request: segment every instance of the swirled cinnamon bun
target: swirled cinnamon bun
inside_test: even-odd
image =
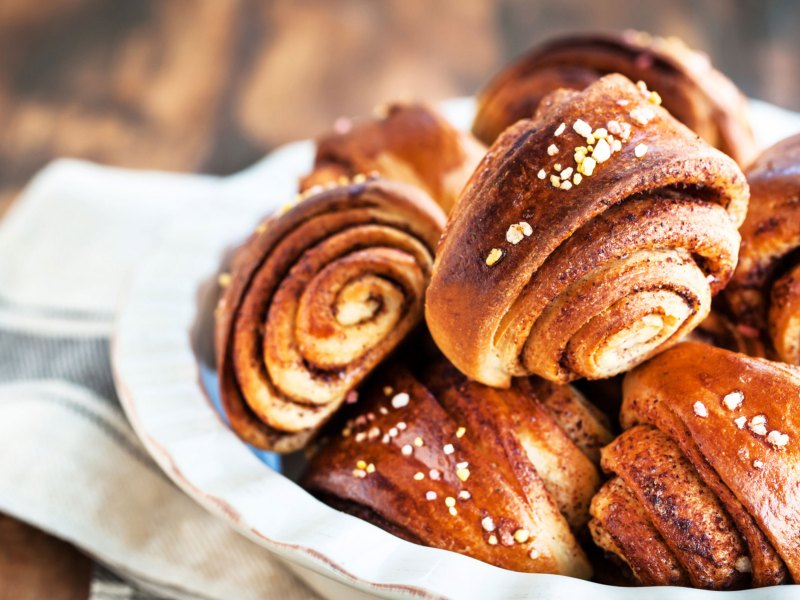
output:
[[[435,111],[422,104],[412,103],[391,103],[385,109],[385,113],[380,117],[345,123],[341,128],[318,139],[314,170],[300,183],[302,191],[321,185],[376,173],[385,178],[412,184],[424,190],[441,205],[445,212],[449,212],[463,187],[477,164],[485,153],[485,147],[469,134],[459,131]]]
[[[636,580],[645,585],[686,585],[714,589],[757,587],[800,581],[800,422],[796,401],[800,395],[800,372],[797,368],[695,343],[683,343],[640,366],[626,375],[621,421],[627,431],[602,450],[602,467],[614,475],[592,500],[590,529],[597,544],[627,564]]]
[[[716,303],[717,307],[712,309],[708,316],[697,328],[684,338],[685,341],[693,341],[707,344],[755,357],[768,358],[772,356],[771,350],[761,337],[752,334],[752,328],[737,325],[731,318],[721,301]]]
[[[509,390],[497,390],[470,381],[443,360],[419,376],[399,365],[375,376],[361,392],[357,406],[341,432],[334,432],[313,457],[302,483],[331,505],[363,518],[407,540],[468,555],[491,564],[518,571],[566,574],[587,579],[592,568],[572,533],[585,527],[589,500],[601,482],[595,461],[599,447],[611,439],[607,426],[596,410],[572,388],[534,380],[519,380]]]
[[[622,75],[608,75],[580,92],[561,90],[542,102],[536,118],[519,122],[504,132],[478,167],[451,216],[439,247],[426,303],[426,321],[440,349],[467,376],[490,386],[507,387],[513,377],[534,374],[559,383],[579,378],[606,378],[625,371],[672,344],[696,327],[708,314],[712,296],[724,287],[735,267],[740,238],[737,230],[747,210],[748,185],[735,161],[705,143]]]
[[[746,171],[751,190],[751,200],[747,216],[741,228],[742,242],[739,257],[739,264],[723,296],[741,335],[767,347],[769,355],[788,363],[800,364],[800,136],[793,136],[766,150]]]
[[[618,72],[634,81],[644,81],[649,89],[659,94],[670,113],[709,143],[731,156],[741,164],[747,164],[757,150],[747,117],[746,99],[731,81],[712,66],[707,56],[689,48],[680,39],[655,37],[641,32],[628,31],[618,34],[586,34],[561,37],[536,47],[500,72],[479,95],[479,106],[472,132],[485,143],[491,144],[504,129],[520,119],[531,117],[544,97],[560,88],[578,90],[583,89],[605,75]]]
[[[424,293],[429,281],[434,249],[446,218],[436,203],[425,193],[407,184],[374,180],[326,190],[309,197],[284,214],[268,219],[234,255],[227,287],[217,309],[215,339],[222,404],[232,427],[243,440],[258,447],[284,452],[302,447],[342,404],[349,393],[382,361],[422,319]]]

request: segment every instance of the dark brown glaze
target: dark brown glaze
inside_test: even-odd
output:
[[[377,180],[334,188],[309,197],[284,214],[268,219],[235,254],[231,264],[230,281],[217,307],[215,340],[222,404],[232,428],[243,440],[258,447],[286,452],[302,447],[340,406],[349,392],[396,347],[422,318],[422,304],[430,273],[434,248],[446,218],[436,203],[422,191],[405,184]]]
[[[311,491],[337,507],[357,515],[411,541],[458,552],[498,566],[518,571],[566,574],[587,579],[592,571],[571,530],[586,526],[590,498],[600,483],[598,467],[583,453],[531,389],[520,386],[500,391],[469,381],[443,360],[416,376],[397,366],[375,375],[361,392],[358,404],[342,432],[331,433],[312,458],[302,483]],[[605,439],[610,435],[599,422],[586,425]],[[408,404],[397,401],[398,394],[408,394]]]
[[[504,129],[517,121],[534,115],[543,98],[558,88],[581,90],[609,73],[619,73],[634,81],[643,80],[650,89],[659,93],[667,111],[710,143],[745,166],[757,151],[747,117],[746,99],[730,80],[713,68],[707,56],[691,49],[678,39],[654,37],[642,32],[628,31],[617,34],[586,34],[561,37],[534,48],[500,72],[478,96],[478,110],[473,126],[474,134],[487,144],[493,143]]]
[[[532,373],[560,383],[581,377],[604,378],[625,371],[688,333],[708,314],[712,295],[723,287],[734,270],[739,239],[736,229],[744,218],[749,194],[745,178],[734,161],[706,144],[624,77],[610,74],[580,92],[563,91],[542,102],[536,119],[520,121],[509,129],[493,145],[471,179],[451,216],[439,247],[426,303],[426,321],[439,347],[464,374],[487,385],[507,387],[513,377]],[[630,134],[606,138],[619,149],[570,189],[555,188],[549,178],[578,165],[574,152],[588,142],[572,128],[580,119],[593,130],[630,124]],[[526,223],[532,233],[514,244],[507,239],[511,224]],[[503,254],[493,265],[486,262],[493,248]],[[645,144],[647,151],[637,157],[635,148]]]
[[[722,296],[718,296],[707,318],[693,331],[686,337],[684,341],[693,341],[707,344],[756,357],[771,358],[773,354],[770,347],[764,340],[762,336],[752,334],[752,328],[736,323],[731,319],[723,302],[718,302]]]
[[[689,341],[659,355],[626,375],[621,422],[629,430],[603,451],[603,466],[617,476],[648,517],[662,539],[633,548],[607,542],[625,535],[595,507],[609,502],[595,499],[592,514],[603,532],[594,541],[633,566],[666,543],[695,586],[719,589],[744,586],[761,587],[800,579],[800,414],[798,408],[800,369]],[[653,581],[653,571],[640,577],[640,581]],[[661,571],[655,575],[667,580],[673,572]]]
[[[464,185],[485,152],[486,148],[469,134],[458,131],[438,113],[425,105],[413,103],[394,103],[387,106],[383,116],[351,123],[346,122],[343,130],[332,132],[318,139],[314,170],[300,182],[303,191],[353,177],[376,173],[388,179],[410,183],[424,190],[439,203],[446,212],[450,211]]]
[[[751,201],[747,217],[740,230],[742,238],[738,267],[723,296],[738,327],[742,334],[767,347],[768,355],[793,364],[800,364],[800,263],[798,251],[800,247],[800,136],[794,136],[776,144],[761,154],[746,172],[751,190]]]

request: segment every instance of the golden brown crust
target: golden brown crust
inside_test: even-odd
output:
[[[676,346],[626,375],[621,420],[624,427],[632,428],[603,451],[604,467],[618,475],[633,494],[696,585],[717,588],[745,585],[748,581],[719,578],[719,567],[726,564],[743,573],[750,573],[752,587],[780,584],[790,576],[796,583],[800,574],[800,418],[796,409],[800,385],[800,372],[793,367],[691,342]],[[681,535],[663,527],[652,515],[670,506],[670,518],[684,512],[688,529],[695,534],[714,524],[714,537],[707,530],[701,542],[712,542],[724,531],[730,533],[732,523],[743,545],[731,541],[725,547],[738,553],[707,567],[702,564],[703,552],[692,550],[688,556],[675,551]],[[691,486],[665,477],[658,468],[637,470],[641,454],[653,453],[656,447],[670,447],[673,457],[661,464],[690,466]],[[647,436],[661,441],[634,444]],[[629,552],[625,559],[630,563],[639,560]],[[661,489],[660,495],[647,494],[655,486]],[[665,501],[666,497],[674,499],[675,507]],[[701,504],[696,500],[699,496],[707,497]]]
[[[424,190],[439,203],[446,212],[450,211],[464,185],[485,152],[485,147],[470,135],[457,130],[435,111],[422,104],[393,103],[387,106],[383,116],[347,124],[343,130],[330,133],[318,139],[314,170],[301,181],[301,191],[376,172],[385,178],[415,185]]]
[[[746,114],[746,100],[730,80],[713,68],[706,56],[690,49],[677,38],[665,39],[634,31],[627,31],[619,34],[586,34],[559,38],[533,49],[499,73],[479,95],[479,108],[473,127],[475,136],[490,145],[504,129],[520,119],[531,117],[542,100],[548,93],[560,88],[581,90],[608,73],[619,73],[634,81],[642,80],[662,97],[665,106],[675,117],[710,143],[744,165],[754,156],[756,147]]]
[[[747,217],[741,228],[742,241],[738,266],[724,297],[738,327],[746,336],[766,345],[770,356],[794,364],[800,364],[800,265],[797,252],[800,247],[800,136],[794,136],[775,145],[760,155],[746,173],[751,187],[751,201]]]
[[[563,92],[543,102],[536,119],[516,123],[497,140],[468,183],[442,237],[426,302],[426,319],[437,345],[467,376],[489,385],[507,387],[512,376],[534,373],[554,381],[612,376],[629,368],[689,332],[708,314],[711,295],[722,288],[734,269],[739,239],[736,228],[744,218],[748,195],[747,183],[735,162],[703,142],[661,108],[648,101],[637,87],[620,75],[610,75],[580,92]],[[619,148],[569,189],[554,188],[564,170],[578,168],[576,149],[586,145],[579,120],[591,130],[623,131],[618,136],[608,135],[606,146]],[[512,224],[527,223],[530,235],[510,242]],[[501,252],[501,260],[487,265],[492,248]]]
[[[717,498],[700,479],[696,472],[677,446],[659,430],[646,426],[637,426],[622,434],[602,451],[602,465],[605,470],[615,473],[636,499],[650,522],[686,572],[694,587],[721,589],[739,587],[745,575],[735,569],[736,560],[746,556],[744,545],[732,521]]]
[[[383,181],[369,181],[331,189],[308,198],[285,214],[268,219],[236,253],[231,266],[230,281],[216,311],[215,341],[222,403],[231,426],[242,439],[258,447],[284,452],[302,447],[343,402],[346,396],[408,333],[421,319],[423,296],[429,280],[433,251],[445,219],[442,211],[426,194],[408,185]]]
[[[498,566],[519,571],[567,574],[584,578],[590,575],[590,566],[569,528],[586,525],[589,501],[600,482],[597,466],[574,444],[536,395],[532,396],[519,387],[499,391],[467,380],[443,360],[416,377],[398,366],[375,377],[361,393],[356,411],[341,434],[334,432],[313,457],[303,482],[311,491],[406,538],[435,547],[457,551]],[[398,400],[398,394],[408,394],[408,404]]]
[[[630,569],[636,580],[643,585],[663,585],[686,586],[690,584],[689,578],[685,570],[653,525],[642,506],[631,493],[619,477],[614,477],[605,483],[593,499],[591,505],[592,520],[588,523],[593,540],[599,547],[621,559]]]
[[[525,395],[536,397],[546,408],[552,417],[571,439],[592,462],[599,463],[601,448],[613,439],[610,424],[607,417],[579,391],[573,386],[561,385],[536,377],[517,379],[516,384]]]

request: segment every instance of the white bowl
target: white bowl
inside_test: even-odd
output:
[[[365,592],[387,598],[413,596],[467,599],[504,598],[641,598],[645,593],[654,600],[672,597],[707,598],[720,593],[674,588],[616,588],[562,576],[515,573],[458,554],[408,543],[366,522],[325,506],[280,472],[295,473],[298,465],[249,448],[234,435],[215,408],[218,398],[210,348],[213,304],[216,298],[216,276],[226,251],[245,237],[262,217],[293,197],[299,177],[311,169],[314,145],[306,140],[282,147],[252,168],[219,182],[216,197],[196,205],[169,228],[164,240],[138,266],[121,306],[111,349],[118,393],[133,427],[157,463],[191,497],[251,539],[270,550],[324,596],[355,599]],[[760,102],[753,102],[753,119],[759,142],[765,146],[800,130],[800,116]],[[458,127],[466,129],[471,121],[475,103],[469,98],[445,102],[441,109]],[[800,596],[798,586],[736,592],[740,598],[790,599]]]

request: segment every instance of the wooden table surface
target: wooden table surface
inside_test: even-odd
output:
[[[44,598],[55,600],[82,600],[88,597],[92,566],[90,559],[65,542],[58,540],[7,516],[0,514],[0,600],[31,600]]]
[[[111,2],[101,0],[0,1],[0,216],[34,173],[55,157],[72,156],[120,166],[227,174],[246,166],[280,143],[314,135],[328,127],[337,116],[364,114],[383,101],[400,98],[440,99],[474,92],[500,65],[535,42],[560,32],[589,28],[616,29],[635,27],[666,35],[678,35],[703,50],[748,93],[800,110],[800,41],[795,32],[800,6],[790,0],[751,2],[682,0],[657,4],[616,0],[590,4],[580,0],[534,3],[517,0],[392,0],[302,1],[194,0]],[[0,514],[0,599],[87,598],[92,562],[72,546]]]

